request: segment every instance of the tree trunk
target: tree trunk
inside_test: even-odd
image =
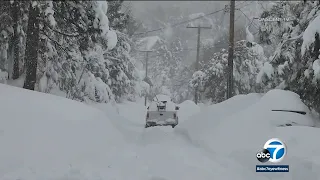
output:
[[[319,56],[320,44],[320,37],[319,33],[316,33],[315,36],[315,40],[314,51],[315,55],[314,53],[314,57],[316,60]]]
[[[14,2],[12,5],[12,10],[13,24],[14,34],[12,38],[13,52],[13,59],[14,63],[13,64],[13,68],[12,79],[16,79],[19,78],[20,73],[19,72],[19,63],[20,59],[19,55],[20,47],[18,29],[19,16],[20,12],[20,8],[19,1],[14,1]]]
[[[28,26],[26,42],[25,59],[26,57],[26,77],[23,88],[31,90],[34,90],[36,81],[37,65],[38,54],[39,38],[39,15],[40,11],[38,6],[32,7],[32,5],[30,2],[29,13]]]

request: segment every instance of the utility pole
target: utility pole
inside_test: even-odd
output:
[[[147,82],[149,82],[150,81],[148,77],[148,64],[149,52],[154,52],[151,50],[140,50],[140,52],[146,52],[146,54],[145,65],[146,63],[145,68],[146,73],[145,74],[145,79],[144,79],[151,87],[151,84]],[[145,107],[147,103],[147,94],[145,94]]]
[[[230,0],[230,19],[229,36],[229,43],[228,60],[228,72],[227,89],[227,99],[231,98],[233,93],[234,84],[233,79],[233,65],[234,47],[234,26],[235,8],[235,0]]]
[[[200,70],[199,69],[199,58],[200,52],[199,54],[200,48],[200,43],[201,29],[210,29],[213,27],[211,26],[206,26],[208,27],[198,25],[198,26],[193,27],[191,26],[187,26],[187,28],[196,28],[198,30],[197,45],[197,49],[196,64],[196,71]],[[198,101],[198,85],[195,90],[195,102],[197,105]]]

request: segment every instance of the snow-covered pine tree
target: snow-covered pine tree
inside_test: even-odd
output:
[[[252,92],[259,92],[261,91],[261,87],[256,83],[256,79],[259,72],[263,64],[267,60],[264,54],[263,48],[258,44],[254,42],[250,42],[243,40],[236,42],[236,44],[234,54],[234,81],[235,93],[238,94],[246,94]]]
[[[124,12],[122,12],[123,0],[108,0],[108,10],[107,14],[109,21],[109,26],[117,30],[117,31],[126,33],[127,24],[130,18],[129,15]]]
[[[127,99],[134,100],[139,93],[136,88],[137,81],[139,81],[139,76],[135,64],[134,60],[131,56],[131,46],[134,46],[134,44],[127,34],[128,30],[128,23],[133,21],[132,17],[128,13],[130,12],[122,12],[121,7],[122,9],[123,1],[121,0],[115,1],[108,1],[108,15],[110,26],[116,32],[117,41],[114,45],[115,47],[108,52],[103,55],[110,62],[107,66],[110,72],[110,84],[112,91],[115,96],[116,100],[119,101],[122,99]]]
[[[259,44],[252,42],[250,46],[248,46],[249,42],[245,40],[241,40],[236,42],[235,46],[234,59],[234,94],[246,94],[252,92],[260,92],[261,90],[260,86],[256,83],[256,79],[260,69],[263,64],[266,60],[263,52],[263,48]],[[203,90],[205,97],[216,103],[225,100],[226,87],[227,77],[227,66],[228,51],[222,48],[221,51],[213,54],[213,58],[209,62],[203,66],[202,71],[205,75],[202,79],[204,84]]]
[[[287,20],[277,21],[266,21],[264,20],[260,21],[259,30],[259,44],[264,47],[265,52],[267,56],[272,55],[275,50],[277,45],[281,42],[291,37],[294,37],[299,35],[297,31],[293,31],[293,28],[297,26],[298,22],[297,17],[301,14],[299,14],[303,9],[304,5],[298,1],[292,2],[294,1],[281,1],[279,2],[274,2],[270,9],[262,12],[260,16],[261,19],[266,19],[268,18],[273,19],[280,18],[284,18]]]
[[[4,1],[0,3],[0,23],[1,21],[0,30],[1,34],[0,43],[1,48],[0,53],[1,51],[0,70],[1,68],[0,77],[0,81],[5,83],[6,79],[16,79],[20,76],[24,69],[24,61],[23,63],[24,58],[26,39],[27,22],[28,20],[27,11],[29,7],[29,2],[25,1]]]
[[[129,53],[131,49],[129,42],[130,40],[127,35],[121,32],[117,31],[118,42],[116,46],[108,52],[104,54],[104,58],[108,60],[109,64],[107,66],[110,72],[110,84],[112,91],[115,96],[117,101],[119,101],[123,98],[129,98],[134,101],[135,91],[135,85],[137,78],[137,71],[132,59]]]
[[[108,71],[105,65],[103,55],[107,48],[112,49],[112,44],[108,43],[103,47],[101,39],[105,41],[111,41],[115,44],[110,38],[108,19],[106,15],[107,7],[107,2],[93,2],[89,1],[83,2],[76,2],[70,1],[66,2],[58,1],[54,1],[50,4],[45,6],[43,17],[42,46],[42,60],[44,65],[40,76],[41,78],[39,86],[41,91],[49,92],[53,86],[60,87],[57,89],[64,92],[66,97],[82,101],[108,102],[112,97],[112,93],[108,85],[102,81],[101,77],[109,77]],[[100,74],[100,76],[94,76]]]
[[[219,52],[214,53],[212,58],[202,69],[206,76],[204,78],[204,90],[203,88],[204,93],[203,93],[206,98],[211,100],[214,103],[220,102],[224,100],[225,100],[227,76],[227,61],[228,53],[225,49],[221,49],[221,51]]]
[[[320,101],[317,74],[317,66],[319,55],[319,31],[318,25],[319,13],[319,2],[316,1],[312,2],[306,1],[308,2],[288,2],[290,7],[292,7],[295,18],[290,27],[288,28],[288,22],[281,22],[279,25],[280,29],[289,29],[286,31],[278,33],[284,40],[277,45],[274,55],[270,58],[270,62],[265,64],[258,77],[258,81],[263,83],[266,87],[266,89],[275,88],[287,89],[296,92],[305,102],[308,106],[320,112]],[[274,12],[282,4],[276,3],[272,9]],[[270,14],[269,12],[265,12],[262,14]]]
[[[11,17],[10,8],[11,5],[9,1],[1,1],[0,4],[0,22],[1,20],[0,27],[0,82],[4,82],[5,83],[8,77],[8,57],[9,43],[10,37],[13,33],[13,25],[12,27],[13,22],[13,18]]]

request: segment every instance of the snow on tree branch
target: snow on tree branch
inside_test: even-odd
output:
[[[306,29],[303,34],[303,42],[301,47],[301,51],[302,57],[305,53],[307,49],[308,50],[311,44],[315,42],[315,36],[317,32],[319,36],[320,34],[320,25],[319,27],[320,21],[320,15],[319,15],[311,22],[310,23]]]

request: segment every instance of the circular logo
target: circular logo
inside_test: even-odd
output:
[[[267,149],[263,149],[257,153],[256,156],[256,157],[258,160],[259,161],[263,163],[268,162],[270,158],[270,153]]]
[[[282,161],[286,154],[286,145],[280,139],[276,138],[272,138],[265,143],[264,148],[264,149],[268,150],[268,151],[270,154],[269,162],[276,163],[280,163],[278,162]]]

